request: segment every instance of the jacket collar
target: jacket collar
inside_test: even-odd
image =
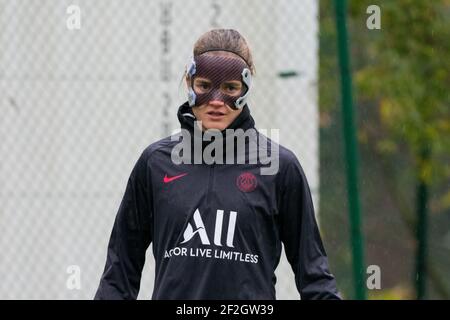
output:
[[[194,127],[196,119],[188,102],[184,102],[178,109],[177,115],[182,129],[188,130],[190,134],[191,138],[189,142],[191,143],[191,153],[198,149],[196,149],[195,145],[201,145],[201,152],[213,141],[203,141],[203,131],[200,138],[198,134],[200,131],[199,127],[196,128],[197,134],[194,134]],[[232,144],[234,151],[234,157],[242,156],[238,150],[237,151],[236,137],[226,137],[226,129],[242,129],[244,133],[249,129],[252,129],[256,131],[255,126],[255,122],[250,113],[248,105],[245,105],[242,111],[230,125],[225,129],[221,131],[223,139],[223,155],[226,156],[226,151]],[[243,135],[238,130],[237,135]],[[248,143],[246,139],[244,143]]]
[[[242,112],[238,116],[227,128],[221,131],[222,135],[225,136],[225,130],[228,129],[236,129],[240,128],[244,130],[244,131],[251,128],[254,128],[255,122],[253,118],[250,113],[248,105],[244,105]],[[185,103],[180,106],[178,110],[177,114],[181,127],[181,128],[189,130],[192,133],[194,129],[194,121],[196,121],[195,115],[193,114],[192,109],[186,101]]]

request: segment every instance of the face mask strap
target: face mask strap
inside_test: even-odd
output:
[[[241,75],[243,83],[247,86],[247,90],[245,94],[237,99],[235,102],[235,107],[239,109],[241,109],[247,102],[247,100],[249,93],[251,85],[252,79],[250,70],[248,68],[244,68]]]
[[[238,56],[245,62],[248,67],[249,65],[244,57],[232,50],[225,49],[221,48],[212,48],[201,52],[197,54],[197,56],[201,55],[207,52],[218,51],[223,51],[232,53]]]
[[[190,85],[188,89],[188,102],[190,107],[194,107],[195,106],[196,96],[195,92],[193,89],[193,77],[196,72],[196,65],[195,61],[193,57],[192,58],[191,56],[190,61],[187,67],[187,74],[190,80]]]

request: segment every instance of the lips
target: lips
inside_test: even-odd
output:
[[[206,113],[211,116],[216,117],[224,116],[225,114],[225,113],[218,111],[210,111]]]

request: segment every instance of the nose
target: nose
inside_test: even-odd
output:
[[[208,105],[215,106],[219,107],[224,105],[224,101],[216,99],[212,100],[208,103],[210,104]]]

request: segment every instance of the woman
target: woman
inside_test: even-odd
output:
[[[194,47],[192,60],[186,69],[186,82],[188,89],[188,101],[179,107],[178,116],[183,133],[160,140],[146,148],[133,169],[115,221],[108,248],[106,265],[95,299],[136,299],[139,291],[141,275],[145,260],[145,252],[152,241],[155,260],[155,284],[152,299],[275,299],[275,270],[279,262],[283,242],[288,260],[295,274],[295,282],[302,299],[339,299],[334,278],[328,269],[328,263],[317,226],[309,188],[303,171],[295,155],[287,149],[272,142],[267,146],[261,142],[270,140],[256,131],[246,100],[251,88],[251,80],[254,70],[251,53],[245,39],[235,30],[220,29],[207,32],[199,38]],[[238,162],[238,157],[250,158],[264,150],[276,156],[277,170],[268,174],[262,171],[264,166],[261,161]],[[232,143],[242,137],[245,145],[242,150]],[[216,139],[205,139],[206,133],[211,131]],[[217,145],[225,148],[210,148],[213,142],[222,141]],[[228,132],[236,133],[230,140]]]

